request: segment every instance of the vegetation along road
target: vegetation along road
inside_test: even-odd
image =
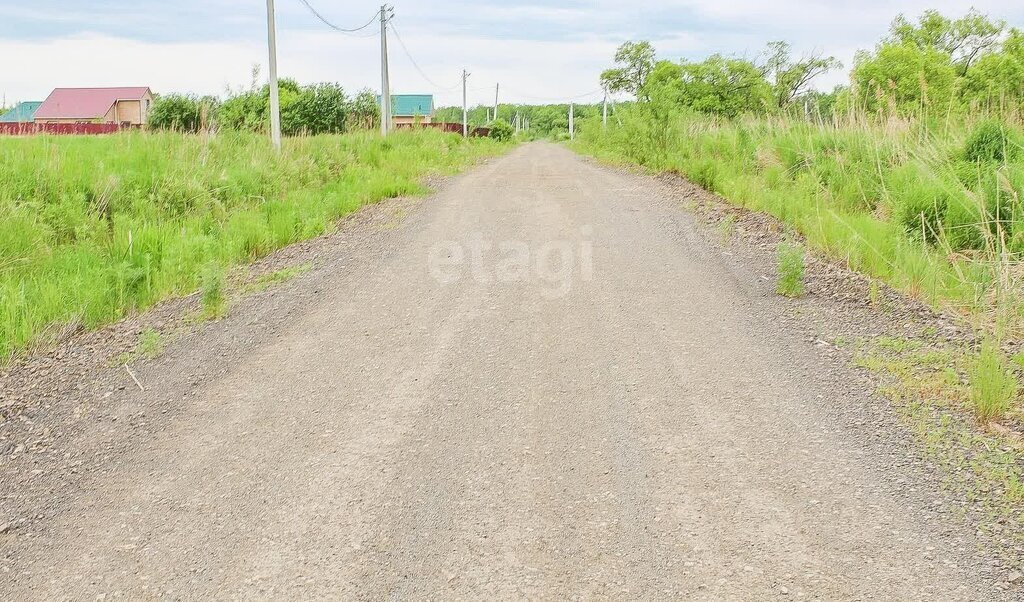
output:
[[[5,599],[123,598],[498,598],[998,600],[1015,596],[968,521],[950,512],[936,476],[910,452],[902,423],[825,336],[852,323],[882,329],[867,306],[842,308],[825,293],[792,300],[775,294],[774,246],[743,238],[727,244],[684,207],[701,193],[679,183],[602,167],[551,143],[530,143],[446,182],[430,198],[390,200],[357,213],[334,233],[269,257],[265,274],[219,321],[180,326],[180,334],[142,342],[142,358],[125,358],[78,380],[72,402],[32,408],[6,426],[4,464],[1,588]],[[77,345],[143,326],[167,333],[183,301],[170,302]],[[80,361],[69,354],[61,370]]]

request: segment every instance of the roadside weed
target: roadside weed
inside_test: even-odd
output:
[[[805,257],[803,247],[790,242],[783,242],[778,245],[777,254],[778,273],[777,292],[781,295],[793,298],[802,296],[804,292]]]
[[[728,214],[718,225],[718,230],[722,244],[725,244],[729,242],[733,235],[735,230],[736,218],[734,214]]]
[[[1007,368],[1005,359],[997,345],[990,341],[985,341],[970,371],[970,380],[971,398],[975,414],[982,423],[1002,418],[1011,407],[1018,391],[1018,383],[1012,372]]]
[[[224,316],[227,310],[227,305],[225,289],[225,278],[223,268],[216,264],[210,264],[203,270],[201,293],[203,317],[207,319],[217,319]]]
[[[161,353],[163,346],[163,341],[160,333],[152,328],[147,328],[141,333],[137,350],[138,354],[148,359],[152,359],[156,357]]]

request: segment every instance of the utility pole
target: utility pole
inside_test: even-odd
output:
[[[271,141],[274,148],[279,152],[281,147],[280,112],[277,68],[276,35],[274,0],[267,0],[268,45],[269,51],[269,77]]]
[[[570,102],[569,107],[569,129],[570,141],[574,140],[574,103]]]
[[[605,130],[607,127],[608,103],[607,94],[607,90],[605,90],[602,109],[602,126]]]
[[[468,117],[467,94],[467,79],[470,74],[464,69],[462,74],[463,118],[463,133],[464,137],[468,137]]]
[[[382,136],[386,136],[389,132],[392,126],[391,119],[391,101],[388,64],[387,37],[386,33],[387,25],[387,17],[388,7],[385,3],[380,10],[381,46],[381,74],[382,80],[381,103],[381,132]]]
[[[498,103],[499,91],[500,83],[497,83],[496,86],[495,101],[494,106],[493,119],[496,120],[498,115]]]

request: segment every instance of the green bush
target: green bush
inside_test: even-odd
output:
[[[209,127],[215,121],[220,102],[215,97],[200,97],[191,95],[171,94],[157,97],[150,110],[147,121],[150,128],[193,133]]]
[[[282,134],[290,136],[341,133],[358,129],[369,129],[379,122],[379,110],[374,95],[365,89],[352,98],[348,97],[340,85],[333,83],[323,83],[301,86],[294,79],[279,79],[279,93]],[[257,132],[266,132],[269,127],[269,86],[265,85],[260,88],[234,94],[224,102],[219,113],[219,124],[229,129]]]
[[[973,162],[981,162],[990,161],[1001,162],[1014,156],[1019,148],[1019,144],[1012,139],[1006,126],[998,121],[988,120],[979,124],[973,131],[966,141],[963,153],[965,160]]]
[[[506,121],[500,118],[493,121],[490,125],[489,137],[499,141],[506,141],[511,139],[514,134],[514,128]]]

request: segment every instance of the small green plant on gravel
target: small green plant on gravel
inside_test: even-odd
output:
[[[777,252],[778,273],[777,292],[781,295],[792,298],[801,297],[804,293],[805,253],[802,247],[792,242],[785,241],[779,244]]]
[[[982,422],[988,422],[1003,417],[1011,407],[1017,393],[1018,385],[1016,378],[1006,365],[1005,357],[993,341],[985,341],[970,373],[971,398],[976,416]]]
[[[158,356],[161,352],[163,348],[163,341],[160,333],[152,328],[147,328],[141,333],[137,349],[137,353],[142,356],[148,359],[152,359]]]
[[[216,264],[209,264],[202,273],[202,282],[201,293],[203,317],[207,319],[217,319],[225,315],[227,307],[224,272],[222,267]]]
[[[250,283],[245,286],[242,291],[245,294],[259,292],[266,290],[276,285],[283,283],[309,271],[313,267],[309,263],[285,268],[260,276]]]
[[[736,217],[729,213],[718,225],[718,229],[722,244],[726,244],[730,241],[735,230]]]

